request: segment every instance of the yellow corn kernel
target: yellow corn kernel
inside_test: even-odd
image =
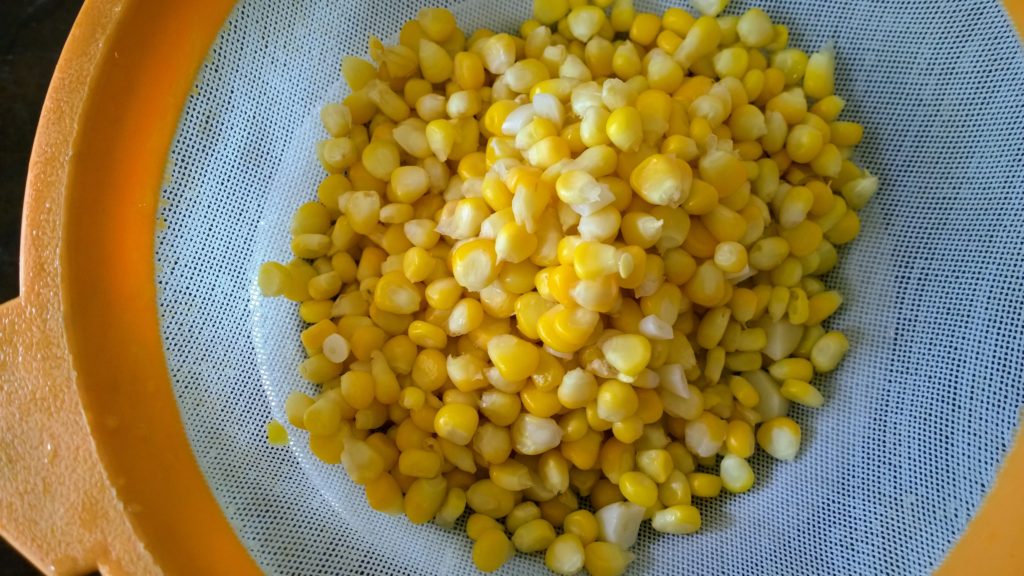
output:
[[[464,335],[476,329],[482,324],[484,316],[484,310],[479,301],[470,298],[466,298],[459,301],[452,310],[447,323],[447,329],[448,335],[454,337]]]
[[[431,349],[424,349],[418,353],[413,364],[411,375],[414,384],[426,391],[432,391],[441,387],[447,377],[446,362],[444,356],[440,351]]]
[[[534,339],[538,339],[537,327],[538,319],[554,305],[545,299],[539,294],[535,292],[529,292],[517,298],[515,304],[515,312],[517,321],[516,326],[527,338]]]
[[[622,228],[623,240],[633,246],[637,246],[645,250],[655,244],[662,236],[662,232],[665,222],[645,212],[629,212],[623,216]]]
[[[846,337],[841,332],[833,331],[822,335],[811,349],[810,358],[815,370],[819,372],[828,372],[834,370],[845,355],[849,348],[849,343]]]
[[[432,478],[419,478],[412,483],[405,495],[404,502],[405,514],[413,524],[422,524],[428,522],[434,518],[444,503],[448,488],[447,481],[442,475]],[[349,449],[346,445],[346,454]]]
[[[707,152],[699,161],[699,171],[701,179],[714,187],[718,192],[720,196],[727,196],[736,192],[747,182],[746,172],[740,159],[731,153],[719,150]]]
[[[694,21],[685,34],[683,41],[672,57],[684,68],[688,68],[700,59],[711,54],[717,48],[722,37],[722,33],[718,22],[715,18],[705,15]]]
[[[655,482],[648,476],[642,472],[638,471],[631,471],[623,473],[620,477],[618,487],[627,500],[646,508],[652,506],[657,502],[658,496],[658,488]]]
[[[597,34],[606,21],[606,17],[604,11],[595,6],[588,6],[584,5],[572,9],[566,18],[569,31],[573,37],[582,42],[586,43]]]
[[[662,24],[665,29],[673,32],[680,36],[685,36],[696,20],[690,13],[681,8],[674,7],[668,9],[663,13],[662,20]]]
[[[799,451],[801,439],[801,431],[799,425],[788,417],[782,416],[765,421],[757,430],[757,440],[760,447],[772,456],[780,460],[793,460]]]
[[[634,151],[638,150],[643,139],[642,118],[639,111],[631,106],[624,106],[613,111],[609,115],[605,125],[605,131],[610,141],[618,148],[623,151]]]
[[[309,435],[309,447],[311,452],[320,460],[327,464],[337,464],[341,463],[341,459],[346,439],[350,433],[343,429],[334,434],[326,436]]]
[[[764,47],[770,43],[774,37],[775,33],[771,20],[765,12],[758,8],[753,8],[744,13],[738,20],[736,29],[739,39],[747,46],[753,48],[760,48]]]
[[[364,372],[351,370],[342,376],[340,386],[342,395],[344,399],[349,405],[358,410],[369,407],[373,402],[375,394],[373,376],[368,372]]]
[[[661,22],[657,15],[648,13],[640,13],[635,16],[629,30],[629,36],[630,40],[640,45],[647,46],[653,43],[660,32]]]
[[[529,469],[522,463],[512,459],[509,459],[497,464],[492,464],[488,470],[490,478],[498,487],[511,492],[517,492],[532,487],[534,483]]]
[[[520,527],[529,522],[541,518],[541,511],[535,502],[526,501],[516,505],[505,519],[505,528],[510,532],[514,534]]]
[[[444,310],[452,309],[459,300],[463,292],[462,288],[455,279],[450,277],[436,280],[427,285],[424,293],[428,305],[433,308]]]
[[[721,478],[717,475],[699,472],[692,472],[687,475],[692,495],[697,497],[706,498],[712,498],[716,497],[720,494],[722,487],[722,483]]]
[[[377,72],[374,66],[369,62],[360,58],[352,56],[345,56],[342,61],[341,69],[346,82],[352,91],[357,91],[364,87],[368,82],[377,77]]]
[[[725,294],[725,279],[721,270],[711,261],[704,261],[697,269],[692,277],[686,285],[686,294],[691,301],[702,306],[712,307],[718,304]]]
[[[709,412],[705,412],[697,418],[687,423],[685,429],[685,442],[688,450],[700,457],[707,457],[716,454],[724,442],[728,431],[728,423]]]
[[[591,576],[619,576],[625,572],[634,557],[632,553],[614,544],[607,542],[596,541],[586,545],[584,567]]]
[[[585,561],[585,545],[579,536],[567,532],[557,537],[548,545],[545,557],[545,565],[553,572],[560,575],[569,576],[575,574],[583,569]]]
[[[527,522],[518,528],[513,534],[512,541],[518,551],[528,553],[542,551],[547,549],[556,538],[556,534],[553,526],[546,520],[539,518]]]
[[[565,534],[575,535],[585,545],[595,541],[598,536],[598,523],[593,513],[587,510],[577,510],[570,513],[565,517],[562,527]]]
[[[593,506],[597,511],[610,504],[625,501],[617,485],[616,485],[606,478],[601,478],[593,486],[590,497]]]
[[[273,445],[286,445],[288,442],[288,435],[287,431],[281,423],[276,420],[272,420],[267,423],[266,428],[268,442]]]
[[[631,381],[636,376],[648,365],[651,357],[651,345],[648,339],[638,334],[620,334],[608,339],[600,346],[605,358],[622,376]]]
[[[690,190],[693,178],[692,170],[688,164],[671,156],[660,154],[654,154],[645,159],[635,168],[630,176],[630,183],[635,191],[645,200],[655,205],[676,207],[686,200]]]
[[[652,528],[660,532],[675,534],[688,534],[696,532],[701,527],[701,517],[698,509],[685,503],[668,507],[655,513],[651,519]]]
[[[536,250],[538,243],[537,237],[527,231],[525,227],[515,222],[509,222],[502,227],[495,240],[495,250],[498,262],[504,261],[518,263],[527,259]]]
[[[725,445],[726,449],[730,454],[734,454],[742,458],[748,458],[754,453],[755,445],[755,440],[753,427],[747,422],[740,420],[733,420],[729,422]]]
[[[547,25],[551,25],[556,23],[564,17],[569,11],[569,4],[568,0],[535,0],[533,3],[533,12],[534,18],[542,24]]]
[[[434,419],[434,431],[441,437],[460,446],[464,446],[468,444],[476,431],[479,421],[479,416],[475,408],[462,404],[446,404],[439,409]]]
[[[829,125],[831,137],[831,143],[840,147],[850,147],[858,145],[863,137],[864,127],[858,123],[845,121],[834,121]]]
[[[666,482],[674,468],[674,464],[670,453],[663,449],[649,449],[640,451],[637,455],[637,467],[655,482],[659,484]]]
[[[489,479],[484,479],[478,481],[471,486],[467,492],[467,502],[476,512],[496,519],[505,517],[510,513],[515,505],[515,498],[512,492],[505,490]]]
[[[784,398],[802,405],[810,407],[821,407],[824,403],[824,399],[820,392],[812,385],[805,381],[793,379],[786,379],[780,388],[780,393]]]
[[[678,466],[670,472],[667,478],[659,487],[659,499],[662,504],[667,507],[681,505],[687,505],[691,504],[692,496],[689,482],[684,471],[680,470]],[[685,450],[679,444],[674,445],[685,452]]]
[[[877,191],[879,186],[879,182],[877,177],[868,174],[864,176],[855,178],[843,184],[840,189],[843,197],[846,201],[849,207],[855,210],[859,210],[865,206],[870,199]]]
[[[420,449],[411,449],[402,452],[398,460],[398,468],[401,473],[410,476],[418,478],[433,478],[440,474],[442,466],[442,460],[440,455],[432,450]]]
[[[786,358],[776,362],[769,367],[769,372],[774,379],[781,381],[791,379],[809,381],[813,378],[814,372],[813,365],[809,360],[801,358]]]
[[[502,529],[492,529],[485,530],[478,536],[474,544],[472,554],[474,563],[477,569],[483,572],[493,572],[497,570],[515,554],[515,548]]]
[[[571,354],[580,349],[588,340],[596,327],[600,317],[598,313],[581,308],[568,308],[560,304],[553,307],[539,317],[537,321],[537,334],[544,343],[552,349],[563,354]]]
[[[566,373],[562,380],[557,392],[559,401],[566,407],[571,409],[582,408],[597,398],[598,385],[593,375],[580,368],[576,368]]]
[[[717,75],[721,78],[731,77],[734,78],[742,78],[749,66],[749,55],[746,49],[741,46],[733,46],[720,51],[713,56],[712,61]]]
[[[446,9],[442,8],[422,8],[418,13],[416,19],[420,26],[424,35],[429,38],[437,42],[442,42],[446,40],[456,31],[457,25],[454,15]]]
[[[635,77],[642,72],[642,64],[640,56],[635,45],[631,42],[624,42],[617,47],[613,55],[612,65],[613,71],[618,78],[625,80]]]
[[[816,100],[820,100],[834,94],[835,53],[830,44],[812,55],[807,59],[803,80],[803,88],[808,97]]]
[[[494,241],[480,238],[460,243],[451,253],[451,263],[454,277],[461,286],[473,291],[479,291],[495,280],[498,272],[498,264]]]
[[[635,414],[616,422],[612,423],[612,431],[615,438],[623,442],[630,443],[634,443],[642,437],[644,429],[644,422]]]
[[[436,514],[434,520],[437,525],[447,528],[452,528],[457,520],[464,513],[467,503],[464,489],[452,486],[449,480],[449,488],[442,505]]]
[[[803,123],[792,128],[787,136],[786,145],[786,151],[789,156],[794,162],[805,163],[810,163],[821,152],[824,145],[824,138],[821,132],[810,126]]]
[[[427,322],[419,320],[414,320],[408,327],[408,337],[417,345],[424,348],[444,349],[447,344],[447,335],[443,329]]]
[[[419,310],[421,303],[421,299],[419,291],[402,272],[391,272],[383,275],[377,283],[374,292],[374,304],[381,310],[395,314],[410,314]],[[430,258],[428,254],[425,258]]]
[[[358,484],[366,484],[374,480],[384,472],[384,462],[374,448],[365,442],[354,438],[346,439],[341,461],[350,478]]]
[[[636,451],[634,445],[625,443],[613,438],[608,438],[601,447],[599,457],[602,471],[607,479],[616,484],[620,481],[623,474],[634,469]],[[602,507],[595,503],[598,509]]]
[[[368,503],[375,510],[393,515],[401,514],[404,510],[402,489],[390,473],[385,472],[365,485],[365,492]]]
[[[487,344],[487,351],[492,363],[506,380],[513,381],[527,379],[536,369],[539,362],[539,350],[533,345],[526,341],[511,335],[502,335],[494,338]]]
[[[488,530],[497,530],[504,534],[503,526],[493,518],[484,514],[474,513],[469,516],[466,523],[466,532],[471,540],[476,541]]]
[[[302,377],[311,382],[318,383],[322,383],[337,377],[341,374],[341,365],[333,362],[328,359],[322,354],[317,354],[303,361],[299,366],[299,372]]]
[[[746,249],[738,242],[727,241],[718,244],[715,249],[714,258],[715,265],[721,269],[724,273],[734,274],[743,271],[747,266],[748,258]]]
[[[856,212],[852,210],[848,210],[832,228],[827,232],[825,236],[828,241],[835,245],[840,245],[845,244],[851,241],[859,234],[860,228],[860,221]]]
[[[293,392],[285,402],[285,414],[288,418],[288,422],[297,428],[306,429],[305,418],[305,413],[315,401],[307,396],[299,392]]]
[[[542,391],[538,389],[532,384],[528,384],[519,392],[523,407],[530,413],[543,418],[547,418],[555,415],[563,408],[558,399],[556,392],[552,391]]]

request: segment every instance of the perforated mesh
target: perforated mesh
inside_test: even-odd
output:
[[[868,131],[858,159],[882,180],[881,192],[862,214],[863,232],[829,280],[847,299],[833,324],[849,335],[853,349],[838,372],[820,383],[829,404],[817,412],[794,410],[805,432],[804,450],[793,464],[753,458],[759,480],[752,492],[701,504],[705,529],[690,537],[664,537],[644,529],[633,572],[726,574],[923,573],[938,564],[976,510],[1012,440],[1024,394],[1024,55],[1005,14],[990,0],[821,3],[811,0],[771,0],[757,3],[792,30],[792,43],[809,50],[833,38],[839,48],[837,91],[848,101],[846,116],[863,121]],[[271,416],[283,420],[282,402],[288,391],[305,386],[294,371],[301,357],[294,304],[259,298],[254,283],[258,262],[288,259],[288,222],[293,208],[312,197],[321,173],[313,155],[319,105],[341,97],[338,64],[341,54],[365,53],[367,35],[392,36],[418,9],[414,3],[242,0],[209,54],[183,116],[172,156],[161,216],[168,223],[157,242],[159,301],[168,364],[188,436],[207,480],[238,535],[265,571],[282,574],[471,574],[470,547],[463,534],[374,514],[340,469],[323,465],[309,455],[299,432],[291,449],[267,446],[263,426]],[[455,6],[462,28],[514,29],[529,12],[527,0],[492,2],[481,0]],[[543,561],[536,555],[511,561],[503,573],[536,573]],[[638,2],[638,9],[660,12],[667,5]]]

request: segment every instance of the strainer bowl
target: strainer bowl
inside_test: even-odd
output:
[[[254,280],[258,262],[286,257],[289,213],[316,188],[317,107],[342,95],[336,64],[342,54],[364,53],[367,33],[391,37],[421,4],[203,0],[95,0],[86,4],[66,46],[45,106],[31,163],[24,227],[21,298],[0,307],[0,473],[7,491],[0,504],[0,531],[42,568],[54,573],[80,573],[97,567],[108,573],[473,574],[464,535],[373,513],[343,473],[312,458],[296,433],[289,449],[267,446],[262,426],[271,418],[282,420],[286,391],[302,386],[294,369],[301,355],[293,306],[259,298]],[[808,50],[833,39],[838,48],[837,92],[848,100],[848,115],[868,127],[858,161],[880,177],[882,189],[863,215],[863,230],[827,281],[848,298],[834,324],[851,336],[851,352],[841,369],[821,383],[829,404],[819,412],[795,414],[806,432],[805,450],[793,464],[753,460],[760,480],[755,491],[704,505],[705,530],[695,536],[667,538],[645,530],[636,549],[635,573],[896,574],[924,572],[1022,574],[1024,561],[1024,436],[1019,432],[1024,390],[1024,53],[1012,22],[1024,23],[1024,3],[910,1],[825,4],[794,0],[735,3],[732,12],[757,4],[793,31],[792,43]],[[483,26],[510,30],[530,12],[527,2],[449,4],[467,31]],[[542,562],[524,555],[505,567],[503,574],[536,573]],[[666,4],[637,2],[637,9],[660,12]]]

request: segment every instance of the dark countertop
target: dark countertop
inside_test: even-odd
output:
[[[0,302],[16,297],[18,292],[18,269],[20,226],[26,174],[31,148],[40,111],[53,70],[72,24],[83,0],[0,0],[0,115]],[[16,576],[37,575],[37,571],[4,541],[0,538],[0,576]]]

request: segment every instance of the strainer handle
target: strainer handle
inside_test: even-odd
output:
[[[152,561],[135,536],[105,476],[94,448],[74,383],[59,310],[55,313],[51,305],[60,298],[35,297],[31,295],[0,304],[0,486],[4,486],[4,496],[0,501],[0,533],[45,572],[52,574],[82,574],[99,568],[108,573],[127,573],[126,566],[152,566]]]

